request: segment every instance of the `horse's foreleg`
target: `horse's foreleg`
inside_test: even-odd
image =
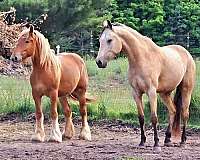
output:
[[[66,122],[65,128],[63,132],[63,138],[66,139],[64,138],[71,139],[73,136],[75,131],[74,130],[74,126],[72,120],[72,112],[67,100],[67,99],[65,96],[63,97],[58,98],[60,99],[60,102],[63,108],[64,113]]]
[[[35,104],[36,112],[35,111],[36,124],[35,129],[35,133],[32,137],[32,139],[31,137],[32,141],[36,141],[43,142],[45,138],[44,126],[43,124],[44,118],[41,105],[41,96],[39,96],[33,92],[34,93],[32,93]]]
[[[58,118],[57,107],[58,93],[57,91],[54,91],[50,92],[51,108],[51,112],[50,110],[51,114],[52,124],[52,128],[50,137],[49,141],[56,142],[62,142],[62,135],[59,128]]]
[[[160,96],[163,101],[163,102],[166,106],[167,107],[169,112],[168,127],[165,134],[166,135],[165,138],[165,142],[164,140],[165,146],[170,146],[171,144],[171,139],[170,141],[172,129],[173,124],[176,111],[176,109],[174,108],[176,108],[171,97],[171,92],[169,93],[160,93]]]
[[[91,140],[91,135],[90,128],[87,121],[87,112],[86,99],[84,95],[83,97],[82,97],[79,99],[80,111],[82,119],[82,127],[79,138],[82,139],[87,140]]]
[[[135,91],[133,91],[133,97],[136,103],[138,112],[138,116],[141,130],[141,140],[139,146],[144,146],[144,144],[146,141],[145,131],[144,118],[144,109],[142,101],[142,94],[140,94]]]
[[[160,146],[159,145],[159,141],[157,129],[158,118],[157,117],[157,96],[156,89],[154,88],[150,88],[147,94],[150,102],[151,114],[151,121],[153,126],[154,134],[154,146],[153,150],[156,152],[160,152],[161,150]]]

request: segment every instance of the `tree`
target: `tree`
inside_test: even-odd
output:
[[[34,19],[40,15],[40,14],[48,11],[48,0],[15,0],[5,0],[2,2],[0,2],[0,11],[7,10],[9,10],[10,7],[14,7],[16,9],[16,13],[17,19],[15,19],[19,22],[22,20],[20,19],[25,19],[27,16],[30,19]]]
[[[138,0],[133,1],[129,0],[124,1],[120,0],[114,0],[111,7],[110,11],[112,15],[112,20],[115,21],[123,23],[135,29],[142,34],[150,37],[154,39],[154,41],[159,42],[160,42],[162,38],[161,39],[162,30],[164,25],[164,21],[163,16],[164,18],[163,4],[163,0],[156,0],[148,1],[144,0],[136,1]]]

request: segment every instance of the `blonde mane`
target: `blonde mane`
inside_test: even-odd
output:
[[[135,30],[130,27],[120,23],[116,23],[114,24],[113,25],[113,26],[118,27],[124,28],[126,30],[134,36],[139,39],[140,39],[145,42],[151,43],[153,46],[158,47],[158,45],[152,41],[153,40],[148,37],[141,34]]]
[[[55,53],[50,47],[50,45],[47,38],[45,38],[43,34],[42,34],[38,31],[34,30],[34,34],[35,32],[37,39],[38,37],[38,45],[40,46],[38,46],[40,57],[40,64],[42,68],[43,66],[46,70],[48,67],[54,66],[52,67],[59,70],[61,65],[58,59],[55,54]],[[29,32],[29,29],[22,31],[22,34],[21,32],[20,37],[26,34],[26,36]]]

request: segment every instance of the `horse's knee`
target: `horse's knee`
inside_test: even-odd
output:
[[[84,97],[83,97],[79,100],[80,108],[80,113],[82,114],[86,114],[87,110],[86,102],[86,98]]]
[[[82,106],[84,107],[80,107],[80,112],[81,116],[83,116],[87,115],[87,111],[86,106]]]
[[[67,108],[63,109],[63,114],[64,112],[65,117],[67,117],[67,118],[71,116],[72,112],[70,107],[65,107]]]
[[[183,121],[187,121],[189,118],[189,110],[184,110],[183,109],[182,114]]]
[[[58,118],[58,114],[56,110],[55,109],[51,109],[51,114],[50,112],[51,118],[52,119],[54,120]]]
[[[138,116],[139,122],[142,126],[143,124],[144,126],[144,115],[140,115]]]
[[[37,120],[39,120],[43,117],[43,113],[41,112],[36,111],[35,114]]]

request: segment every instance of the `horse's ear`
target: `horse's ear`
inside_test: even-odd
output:
[[[26,23],[24,26],[28,29],[29,27],[30,29],[30,23]]]
[[[103,22],[103,26],[104,28],[108,28],[112,30],[112,25],[110,21],[108,20],[107,20]]]
[[[32,34],[34,30],[34,29],[33,25],[30,25],[30,32],[28,33]]]
[[[108,26],[112,31],[112,25],[110,21],[108,20],[107,19]]]

